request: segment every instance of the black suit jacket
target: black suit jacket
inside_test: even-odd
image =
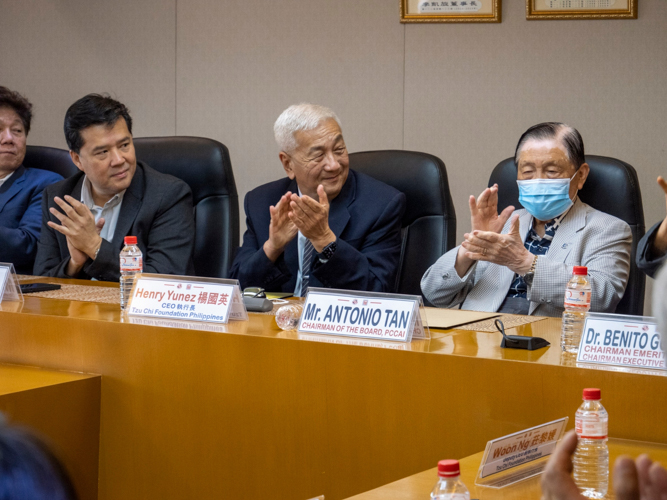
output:
[[[330,204],[329,225],[337,238],[337,248],[333,257],[325,264],[314,258],[309,286],[384,292],[393,292],[401,249],[401,220],[406,207],[405,195],[397,190],[364,174],[350,170],[348,177],[340,193]],[[298,192],[296,181],[285,178],[261,186],[251,191],[246,195],[244,204],[247,228],[244,235],[243,244],[232,265],[230,278],[239,279],[242,287],[259,286],[271,291],[294,292],[299,265],[297,236],[290,242],[275,263],[271,262],[263,251],[263,244],[268,240],[270,219],[269,205],[276,205],[286,191]]]
[[[655,255],[653,248],[653,242],[658,229],[662,221],[656,224],[650,229],[645,234],[641,239],[638,244],[636,255],[636,263],[639,269],[645,272],[650,277],[655,277],[658,271],[667,258],[667,254],[659,255],[661,256]]]
[[[119,254],[124,245],[124,236],[137,236],[138,245],[143,254],[143,272],[182,275],[193,275],[194,222],[192,196],[189,186],[175,177],[157,172],[144,163],[138,161],[135,175],[124,195],[112,242],[103,240],[97,257],[87,261],[77,278],[110,281],[119,281]],[[80,201],[84,174],[80,173],[46,188],[42,202],[42,230],[33,274],[66,278],[65,270],[70,257],[65,236],[46,225],[48,220],[61,224],[48,210],[52,207],[60,210],[54,201],[55,195],[62,198],[67,194]]]

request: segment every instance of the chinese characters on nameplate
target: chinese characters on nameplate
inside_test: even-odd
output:
[[[127,310],[129,315],[154,317],[209,322],[226,323],[230,320],[247,320],[248,316],[243,302],[237,280],[227,280],[210,278],[182,277],[142,273],[136,276]]]
[[[547,459],[553,452],[567,425],[568,416],[548,423],[493,440],[488,442],[484,454],[475,483],[476,485],[497,488],[501,488],[529,478],[541,473],[545,467]]]
[[[419,2],[418,13],[457,13],[476,12],[480,10],[482,6],[481,0],[439,0],[435,1],[431,0],[422,0]]]
[[[560,10],[571,10],[594,9],[614,8],[617,0],[542,0],[545,9]]]

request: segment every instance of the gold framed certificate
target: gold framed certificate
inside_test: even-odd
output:
[[[401,23],[433,23],[450,22],[461,23],[476,22],[497,23],[501,22],[501,0],[400,0],[401,16]]]
[[[530,20],[567,19],[637,19],[637,6],[638,0],[526,0],[526,18]]]

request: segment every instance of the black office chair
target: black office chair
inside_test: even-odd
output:
[[[394,289],[399,293],[421,295],[420,280],[427,269],[443,254],[456,245],[456,219],[454,206],[451,199],[445,165],[439,158],[426,153],[396,150],[385,150],[353,153],[349,155],[350,161],[350,168],[368,175],[397,189],[405,194],[407,201],[406,211],[402,221],[402,248],[397,279]]]
[[[66,178],[73,175],[79,171],[72,161],[68,151],[61,149],[49,147],[28,145],[26,149],[26,155],[22,164],[27,168],[34,168],[51,171],[59,174]]]
[[[620,314],[643,315],[645,284],[645,274],[637,269],[635,259],[637,243],[645,233],[643,209],[640,187],[635,169],[630,165],[615,158],[593,155],[586,155],[586,161],[590,167],[590,173],[584,187],[579,193],[581,200],[596,209],[617,217],[629,224],[633,237],[630,272],[625,294],[615,310]],[[513,158],[508,158],[497,165],[490,176],[489,186],[498,183],[498,208],[499,212],[509,205],[514,205],[517,209],[523,208],[519,201],[519,193],[516,181],[517,173]]]
[[[195,211],[195,239],[194,262],[196,275],[221,278],[226,278],[235,252],[239,245],[239,218],[238,197],[228,150],[224,145],[217,141],[204,137],[164,137],[135,138],[134,142],[137,158],[156,170],[180,178],[189,185],[193,193],[193,200]]]

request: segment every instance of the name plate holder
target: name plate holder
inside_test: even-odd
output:
[[[230,320],[249,320],[242,297],[238,280],[185,276],[164,275],[148,273],[139,273],[135,277],[133,286],[126,309],[128,316],[137,316],[219,323],[226,323]]]
[[[475,482],[477,486],[499,489],[538,475],[542,473],[550,456],[564,433],[569,417],[550,422],[493,440],[488,442],[480,466]]]
[[[425,320],[425,314],[420,314],[424,308],[422,296],[332,289],[324,288],[308,288],[298,329],[298,333],[308,333],[400,342],[409,342],[413,339],[430,339],[430,331]]]
[[[23,301],[23,297],[15,270],[14,265],[11,263],[0,262],[0,302],[11,301]]]
[[[588,313],[584,325],[576,360],[578,364],[596,364],[624,368],[633,368],[657,370],[663,371],[667,370],[665,359],[665,354],[661,345],[660,335],[656,330],[657,323],[654,317],[599,313]]]

